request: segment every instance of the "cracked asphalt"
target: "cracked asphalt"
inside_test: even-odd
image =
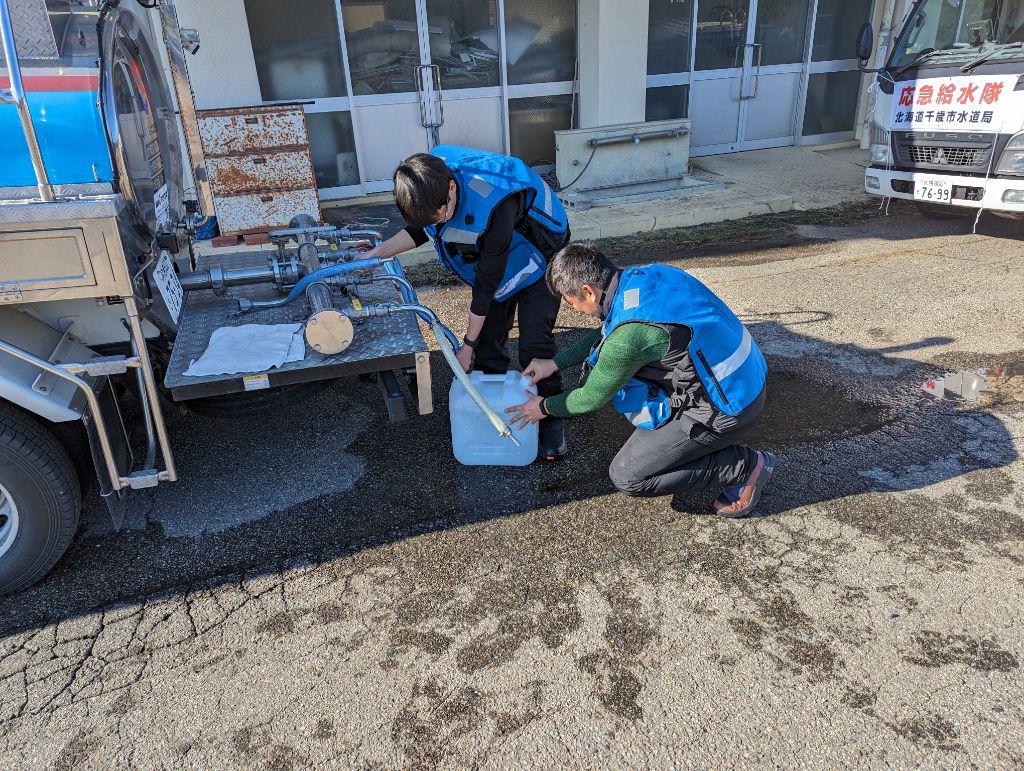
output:
[[[91,494],[82,532],[59,567],[37,587],[0,601],[0,756],[4,767],[254,767],[859,766],[1021,767],[1024,763],[1024,619],[1024,375],[995,378],[980,402],[931,398],[919,384],[945,371],[1024,364],[1024,251],[1020,238],[971,233],[968,223],[934,223],[896,205],[889,218],[862,206],[842,219],[768,219],[738,234],[723,228],[698,245],[677,234],[650,235],[605,246],[617,256],[673,261],[708,283],[742,315],[770,362],[768,410],[750,443],[778,452],[778,469],[754,519],[734,521],[710,517],[708,495],[635,501],[613,492],[605,471],[629,427],[610,411],[570,423],[571,458],[562,464],[506,469],[460,467],[451,457],[446,399],[450,376],[434,355],[436,414],[389,426],[375,385],[347,380],[261,415],[240,419],[177,416],[171,426],[184,481],[139,499],[122,531],[113,532],[104,506]],[[420,297],[452,322],[467,312],[468,293],[459,286],[423,290]],[[566,309],[559,337],[568,345],[591,323]]]

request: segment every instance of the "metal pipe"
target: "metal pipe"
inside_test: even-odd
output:
[[[405,275],[400,263],[394,256],[383,261],[385,270],[389,275],[399,279],[404,283],[401,284],[403,300],[407,303],[418,304],[418,299],[415,290],[410,283],[406,280]]]
[[[256,301],[245,298],[237,298],[239,309],[239,313],[245,313],[253,311],[281,307],[293,301],[289,296],[285,296],[279,299],[275,300]]]
[[[349,227],[336,228],[338,233],[348,239],[353,240],[369,239],[375,242],[375,246],[379,244],[383,239],[382,233],[369,229],[353,229]]]
[[[691,130],[683,125],[674,129],[667,129],[641,133],[641,132],[604,137],[596,137],[591,139],[586,142],[587,146],[594,147],[627,142],[637,144],[644,140],[660,138],[687,136]]]
[[[306,214],[299,214],[292,218],[287,229],[276,233],[292,235],[298,244],[298,258],[300,269],[304,268],[307,275],[316,274],[321,268],[318,248],[316,244],[316,235],[321,229],[316,220]],[[308,283],[304,289],[305,295],[311,309],[311,316],[332,307],[330,289],[319,281],[313,281]]]
[[[214,269],[203,271],[180,274],[179,280],[184,290],[189,291],[212,289],[217,283],[226,287],[274,282],[276,278],[273,269],[268,266],[221,270],[219,276],[215,281]]]
[[[345,263],[340,263],[322,268],[302,278],[290,291],[284,302],[291,302],[305,292],[306,288],[312,284],[333,276],[364,270],[370,270],[382,267],[384,261],[380,258],[369,258]]]
[[[55,365],[34,355],[0,340],[0,351],[31,364],[64,380],[72,383],[84,393],[95,425],[104,461],[114,489],[119,490],[128,486],[127,478],[121,477],[115,460],[110,439],[107,433],[98,399],[95,392],[89,384],[63,367]]]
[[[382,276],[356,277],[350,275],[340,276],[335,276],[324,279],[321,283],[334,287],[351,287],[370,284],[380,281],[390,281],[400,290],[404,301],[408,302],[407,297],[411,293],[413,305],[417,303],[414,289],[411,283],[403,277],[387,274]]]
[[[14,34],[11,22],[8,0],[0,0],[0,32],[10,83],[9,97],[3,99],[8,103],[16,105],[36,178],[40,199],[45,202],[54,202],[54,195],[48,177],[35,131],[32,117],[26,100]]]
[[[406,303],[417,304],[417,299],[414,287],[407,279],[402,276],[390,274],[382,278],[392,281],[399,288]]]
[[[142,368],[139,367],[135,369],[136,378],[143,415],[146,426],[147,450],[143,468],[145,470],[151,470],[155,468],[157,445],[153,426],[151,410],[145,392],[145,383],[142,372]],[[138,356],[136,347],[133,341],[133,349]]]
[[[332,307],[330,289],[320,281],[314,281],[309,283],[305,289],[305,296],[310,306],[312,315]],[[304,268],[307,275],[315,274],[319,269],[319,259],[315,244],[311,242],[302,244],[299,249],[300,268]]]
[[[177,481],[177,476],[174,461],[166,426],[164,422],[159,400],[157,386],[148,353],[137,307],[134,296],[124,298],[132,341],[136,346],[143,376],[146,393],[149,400],[160,449],[165,467],[166,481]]]

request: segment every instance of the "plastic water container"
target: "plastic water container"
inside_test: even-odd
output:
[[[536,395],[536,387],[529,387],[529,379],[518,372],[509,372],[503,375],[489,375],[475,371],[469,374],[470,380],[491,407],[509,424],[521,446],[517,447],[511,440],[501,437],[457,379],[453,381],[449,397],[449,403],[453,450],[456,460],[465,465],[522,466],[530,464],[536,459],[538,451],[538,426],[535,422],[520,430],[512,425],[504,411],[507,407],[519,405],[527,401],[526,390]]]

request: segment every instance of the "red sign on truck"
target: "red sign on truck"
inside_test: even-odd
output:
[[[979,76],[924,79],[897,84],[891,115],[890,128],[894,130],[938,130],[998,132],[1008,116],[1019,117],[1015,125],[1020,125],[1019,115],[1024,109],[1024,100],[1014,90],[1018,75],[1006,76]]]

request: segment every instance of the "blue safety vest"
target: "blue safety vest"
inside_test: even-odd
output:
[[[425,231],[433,240],[441,264],[450,269],[468,284],[474,285],[478,263],[474,260],[467,261],[458,249],[449,250],[448,244],[476,253],[480,251],[480,238],[489,225],[494,209],[511,195],[526,191],[528,216],[554,234],[565,234],[568,228],[566,212],[562,204],[542,178],[520,159],[480,150],[450,145],[441,145],[433,149],[432,154],[442,159],[451,171],[458,186],[458,204],[453,216],[446,224],[425,227]],[[506,300],[522,289],[542,279],[548,263],[538,247],[517,230],[512,235],[505,274],[494,296],[497,301]]]
[[[735,416],[755,401],[764,388],[767,368],[765,359],[748,331],[723,301],[699,281],[682,270],[656,264],[624,270],[604,321],[602,340],[590,355],[589,366],[596,365],[602,343],[620,325],[631,322],[643,322],[664,328],[671,333],[673,327],[684,326],[690,330],[689,359],[713,405],[724,413]],[[669,420],[673,411],[673,394],[665,391],[665,383],[671,378],[651,379],[642,377],[643,371],[633,378],[613,397],[613,406],[638,428],[655,429]],[[681,358],[681,351],[673,351],[670,344],[663,369],[669,372]]]

